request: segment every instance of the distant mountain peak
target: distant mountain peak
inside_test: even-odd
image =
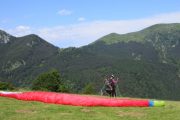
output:
[[[35,39],[42,39],[42,38],[35,34],[28,34],[30,35],[26,35],[18,38],[22,38]]]
[[[161,32],[166,31],[166,32],[170,31],[179,30],[180,28],[180,23],[175,23],[167,24],[163,23],[165,24],[156,24],[146,28],[140,31],[143,32]]]
[[[25,36],[34,37],[40,37],[38,35],[34,34],[30,34]]]
[[[131,41],[136,42],[143,42],[145,41],[147,36],[149,36],[153,34],[157,34],[159,33],[161,34],[174,33],[178,31],[180,31],[180,23],[173,23],[169,24],[156,24],[139,31],[135,32],[128,33],[124,34],[111,33],[107,35],[102,37],[93,43],[99,42],[99,41],[103,42],[108,45],[117,43],[122,42],[127,42]]]
[[[11,35],[1,30],[0,31],[0,43],[4,43],[5,44],[9,42],[10,40]]]

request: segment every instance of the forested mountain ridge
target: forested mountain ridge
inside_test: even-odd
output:
[[[2,36],[5,36],[6,34],[6,37],[0,37],[2,42],[0,44],[0,58],[1,56],[0,63],[0,69],[1,67],[0,75],[0,79],[3,81],[10,81],[17,85],[24,84],[24,82],[26,78],[31,79],[31,77],[34,78],[33,75],[33,74],[37,75],[36,70],[38,68],[40,68],[42,63],[47,62],[52,57],[56,56],[58,52],[58,48],[45,41],[36,35],[29,35],[22,37],[14,37],[4,32],[0,32],[3,33],[5,33],[0,35]]]
[[[29,85],[36,76],[41,73],[55,68],[55,69],[59,70],[64,79],[70,81],[74,92],[81,92],[86,85],[93,84],[97,92],[103,87],[103,80],[106,75],[114,74],[121,79],[120,80],[118,85],[122,95],[125,96],[144,97],[180,100],[180,96],[178,93],[180,89],[180,24],[175,23],[173,24],[161,24],[155,25],[137,32],[120,35],[115,33],[112,33],[99,39],[91,44],[78,48],[71,48],[61,49],[52,45],[35,35],[30,35],[18,38],[14,37],[13,36],[9,42],[0,42],[0,69],[1,67],[0,76],[1,81],[10,81],[17,85]],[[2,37],[0,37],[0,41],[2,41]]]

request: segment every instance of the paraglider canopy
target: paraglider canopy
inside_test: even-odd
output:
[[[116,107],[143,107],[154,106],[154,105],[158,106],[162,106],[164,105],[163,101],[162,103],[150,101],[148,100],[128,99],[124,98],[107,98],[95,96],[87,96],[72,94],[59,93],[51,92],[19,92],[10,92],[8,93],[0,92],[0,96],[5,97],[9,97],[14,98],[19,100],[34,101],[38,101],[47,103],[60,104],[66,105],[81,106],[97,106]]]

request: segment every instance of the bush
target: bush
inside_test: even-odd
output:
[[[12,84],[4,82],[0,82],[0,90],[14,90],[14,88]]]
[[[35,90],[50,91],[57,92],[59,89],[59,87],[61,83],[61,79],[59,74],[57,70],[52,70],[52,71],[45,73],[41,74],[36,78],[38,79],[35,79],[32,85],[32,89]]]
[[[93,84],[92,83],[88,83],[90,84],[87,84],[83,90],[83,93],[86,94],[95,94],[95,88]]]

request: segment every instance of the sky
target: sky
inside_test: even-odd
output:
[[[180,0],[0,0],[0,29],[5,31],[14,36],[19,37],[24,36],[30,34],[36,34],[50,43],[61,48],[72,47],[80,47],[91,43],[107,34],[114,33],[124,34],[126,33],[138,31],[155,24],[164,23],[180,23]]]

